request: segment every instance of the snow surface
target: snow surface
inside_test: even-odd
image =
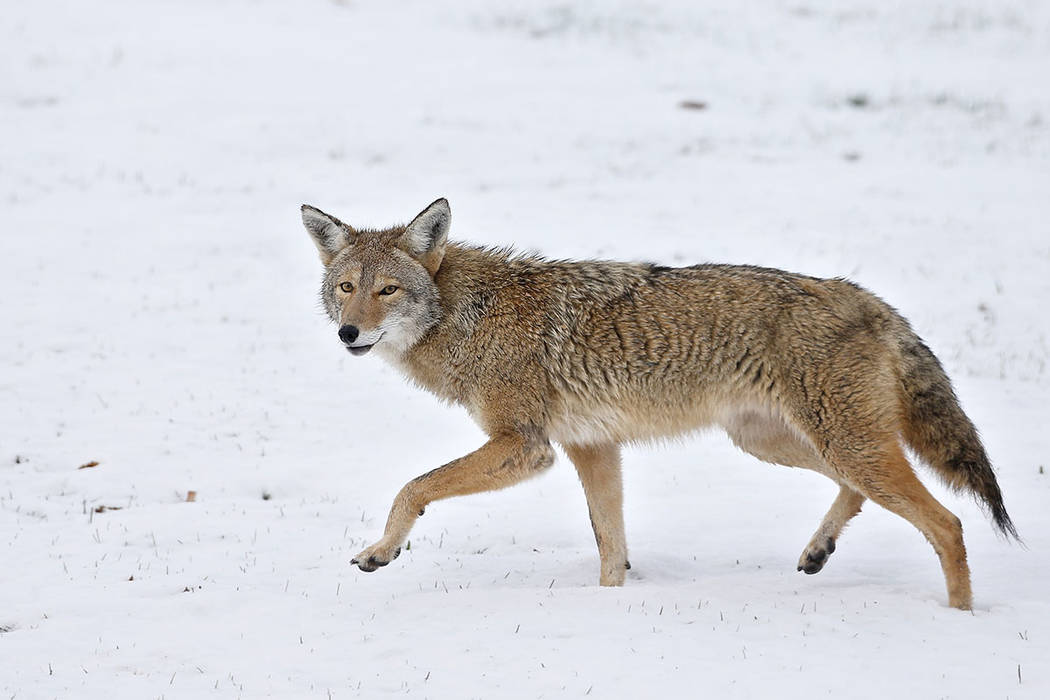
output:
[[[1037,0],[657,2],[366,2],[9,0],[0,14],[0,493],[0,696],[5,698],[362,697],[1050,698],[1050,445],[1046,406],[1050,352],[1050,6]],[[623,589],[602,589],[582,491],[564,457],[542,477],[511,490],[434,504],[412,532],[411,549],[383,571],[365,575],[347,562],[380,534],[391,498],[407,479],[478,447],[484,438],[467,416],[408,385],[378,358],[345,354],[316,302],[320,265],[298,218],[304,201],[361,226],[403,222],[440,195],[452,201],[454,238],[540,250],[552,256],[753,263],[857,280],[902,310],[941,357],[985,440],[1027,549],[1001,541],[973,502],[933,489],[965,524],[975,591],[974,613],[949,610],[936,556],[914,527],[871,505],[854,522],[819,576],[796,573],[796,560],[836,493],[822,476],[758,463],[714,432],[661,448],[631,448],[626,455],[626,516],[633,568]]]

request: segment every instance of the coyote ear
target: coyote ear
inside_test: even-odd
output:
[[[444,257],[451,217],[450,208],[447,199],[441,198],[431,204],[413,219],[399,239],[398,246],[422,264],[432,276],[436,273]]]
[[[320,254],[322,262],[327,266],[338,253],[353,243],[357,233],[346,224],[314,207],[305,204],[301,206],[302,219],[305,227],[310,234]]]

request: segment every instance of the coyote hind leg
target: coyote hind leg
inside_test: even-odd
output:
[[[840,485],[840,492],[820,525],[801,555],[798,564],[798,570],[811,575],[821,570],[836,547],[836,540],[849,520],[859,512],[865,497],[852,488],[842,483],[841,478],[824,460],[810,442],[791,429],[779,416],[753,411],[739,413],[726,423],[725,428],[731,439],[738,447],[764,461],[781,465],[804,468],[824,474]]]
[[[929,541],[939,557],[946,583],[949,605],[956,608],[967,610],[972,608],[972,592],[961,523],[958,518],[935,499],[917,477],[895,437],[889,435],[881,445],[873,445],[870,450],[858,451],[855,446],[843,454],[848,456],[830,457],[829,462],[841,470],[851,485],[863,495],[913,524]]]
[[[865,497],[848,485],[840,483],[840,491],[825,517],[800,557],[798,564],[798,571],[803,571],[807,574],[814,574],[820,571],[836,547],[836,540],[850,519],[860,512]]]

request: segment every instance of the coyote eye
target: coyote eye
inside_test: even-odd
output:
[[[351,293],[354,288],[353,284],[349,282],[342,282],[339,286],[342,291],[346,293]]]
[[[382,289],[379,293],[381,295],[390,295],[396,292],[399,288],[395,285],[388,285]]]

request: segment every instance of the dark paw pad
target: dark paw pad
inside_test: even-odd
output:
[[[379,568],[388,565],[392,560],[397,558],[401,552],[400,546],[394,553],[390,560],[381,560],[375,556],[370,556],[366,561],[361,561],[356,558],[352,559],[350,564],[358,566],[360,570],[367,572],[374,572]]]
[[[835,552],[835,543],[833,538],[828,538],[823,548],[811,552],[807,552],[804,559],[798,567],[798,571],[802,571],[808,574],[814,574],[821,571],[831,553]]]
[[[371,555],[367,560],[359,560],[355,558],[350,561],[351,565],[356,565],[361,571],[368,572],[374,572],[380,567],[387,565],[389,561],[382,561]]]

